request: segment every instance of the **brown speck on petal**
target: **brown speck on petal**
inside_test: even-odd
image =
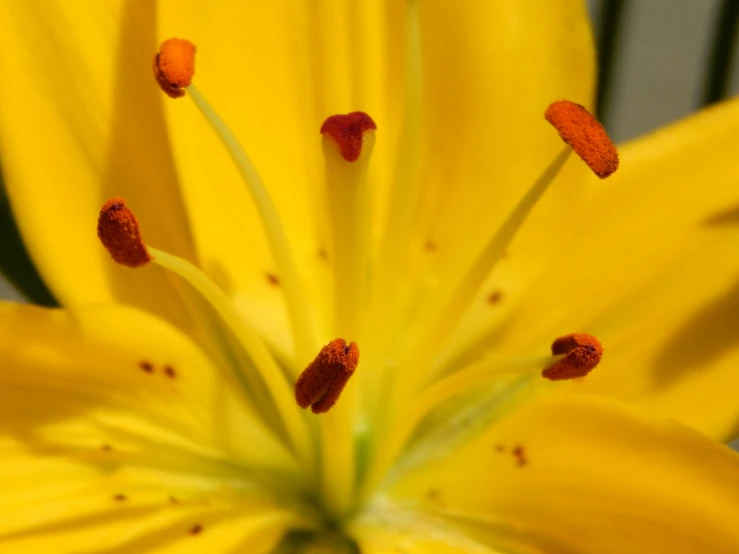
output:
[[[140,363],[139,361],[139,366],[144,372],[149,373],[153,373],[154,369],[153,365],[150,362],[146,361],[141,361]]]
[[[167,376],[168,377],[174,379],[176,376],[176,372],[175,370],[172,366],[168,365],[164,367],[164,371]]]
[[[199,535],[203,530],[203,529],[202,525],[198,524],[197,524],[190,528],[189,534],[193,536]]]
[[[122,494],[116,494],[113,498],[115,501],[120,502],[126,501],[127,499],[126,495]]]
[[[528,464],[528,460],[523,446],[519,445],[512,450],[512,453],[516,461],[516,463],[520,468]]]
[[[441,505],[441,490],[434,488],[432,488],[427,490],[426,496],[428,500],[432,503]]]

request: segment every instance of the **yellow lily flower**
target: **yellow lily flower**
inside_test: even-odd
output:
[[[562,142],[543,117],[548,105],[563,98],[590,105],[593,91],[593,49],[585,8],[580,0],[355,2],[116,0],[94,3],[31,0],[3,3],[0,32],[4,55],[0,87],[0,154],[9,197],[28,250],[63,309],[0,303],[0,449],[0,547],[3,552],[289,552],[322,547],[331,552],[394,553],[731,553],[739,550],[739,456],[719,443],[737,435],[737,250],[734,136],[739,130],[739,102],[728,102],[619,148],[622,170],[602,182]],[[193,83],[180,100],[166,98],[151,75],[152,56],[168,37],[187,37],[197,48]],[[318,132],[329,115],[369,113],[377,131],[363,119],[356,162],[347,162],[332,131]],[[93,222],[102,204],[100,235],[111,251],[130,263],[132,235],[142,234],[134,270],[116,264],[95,235]],[[573,377],[572,355],[589,370],[606,349],[593,373],[571,382],[549,382],[539,372]]]

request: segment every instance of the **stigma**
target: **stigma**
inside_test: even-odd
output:
[[[316,357],[301,374],[295,384],[295,396],[297,404],[304,409],[310,406],[313,413],[317,414],[326,412],[333,407],[338,400],[349,379],[353,374],[359,362],[359,349],[355,342],[348,343],[343,339],[335,339],[323,347]]]
[[[363,142],[363,136],[366,131],[372,130],[376,130],[376,125],[374,121],[366,112],[357,111],[346,114],[340,114],[331,116],[326,119],[320,129],[321,134],[330,136],[339,148],[342,157],[349,162],[354,162],[358,160],[361,154]]]
[[[179,98],[185,95],[184,89],[190,85],[194,74],[194,64],[195,46],[187,40],[176,38],[170,38],[162,43],[159,52],[154,56],[153,69],[156,80],[163,92],[172,98]]]
[[[600,362],[603,352],[603,347],[597,339],[590,335],[579,333],[574,333],[557,338],[553,343],[551,348],[553,355],[564,355],[564,357],[548,368],[542,371],[542,376],[550,380],[564,380],[582,377],[591,372]]]
[[[552,103],[545,112],[545,119],[553,125],[563,139],[581,158],[599,178],[604,179],[616,171],[619,166],[619,159],[617,150],[601,123],[583,106],[567,100],[562,100]]]
[[[125,198],[115,197],[106,202],[101,209],[98,219],[97,232],[100,241],[117,263],[132,268],[143,266],[153,259],[150,255],[142,238],[138,222],[134,214],[125,204]]]

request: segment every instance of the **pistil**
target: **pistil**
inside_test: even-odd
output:
[[[367,183],[368,166],[375,140],[375,123],[365,112],[329,116],[321,127],[333,241],[332,259],[334,268],[334,332],[341,336],[361,337],[367,304],[370,250],[370,205]],[[322,448],[322,485],[327,506],[337,517],[343,516],[350,508],[355,489],[356,455],[355,451],[356,391],[351,382],[340,401],[332,410],[321,418]]]
[[[376,123],[365,112],[354,112],[346,115],[335,115],[326,119],[321,128],[325,166],[325,175],[331,215],[333,244],[332,260],[334,268],[334,332],[339,335],[359,337],[361,321],[365,312],[367,296],[370,248],[370,204],[367,181],[368,167],[375,141]]]

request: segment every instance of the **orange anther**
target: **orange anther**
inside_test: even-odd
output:
[[[566,355],[553,365],[542,371],[542,376],[551,380],[562,380],[578,378],[586,375],[597,366],[603,354],[603,347],[597,339],[590,335],[579,333],[574,333],[557,338],[552,345],[552,355]]]
[[[615,146],[598,120],[592,115],[583,106],[567,100],[560,100],[550,105],[545,113],[545,117],[556,129],[564,141],[571,146],[596,175],[602,179],[607,177],[616,171],[619,166],[619,157]]]
[[[133,268],[141,266],[149,262],[152,258],[148,252],[141,236],[138,222],[133,212],[125,206],[125,199],[116,197],[107,201],[103,206],[99,215],[97,229],[98,236],[102,243],[117,263]]]
[[[327,134],[332,138],[339,148],[342,156],[346,161],[353,162],[359,159],[361,153],[364,132],[370,130],[376,130],[376,125],[370,116],[363,112],[358,111],[346,114],[333,115],[326,119],[320,130],[321,134]]]
[[[325,413],[335,404],[349,379],[356,369],[359,359],[359,350],[355,342],[348,343],[343,339],[335,339],[323,347],[317,356],[300,375],[295,385],[295,397],[298,404],[302,409],[310,406],[313,413]]]
[[[157,81],[163,91],[172,98],[178,98],[184,96],[185,92],[183,89],[189,86],[194,74],[194,64],[195,46],[187,40],[175,38],[170,38],[162,43],[159,51],[154,58],[153,69]]]

